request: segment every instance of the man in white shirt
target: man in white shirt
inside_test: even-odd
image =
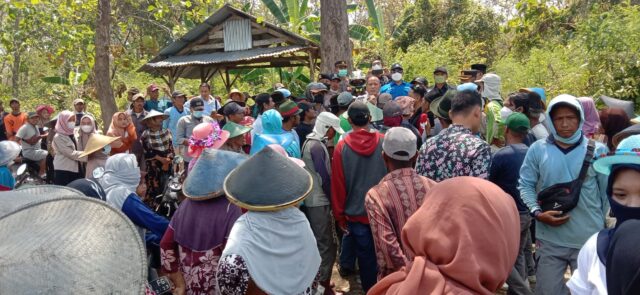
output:
[[[200,94],[199,98],[201,98],[204,102],[204,113],[206,116],[210,116],[214,118],[221,106],[220,102],[214,98],[211,94],[211,89],[209,84],[205,82],[201,84],[199,88]],[[185,109],[192,113],[192,110],[190,109],[191,99],[184,104]]]
[[[39,115],[35,112],[29,112],[27,116],[28,120],[16,133],[16,138],[22,146],[22,154],[24,158],[35,162],[39,162],[39,175],[44,175],[46,171],[46,158],[49,153],[45,150],[41,149],[41,139],[47,135],[41,135],[37,127],[37,124],[39,120]]]

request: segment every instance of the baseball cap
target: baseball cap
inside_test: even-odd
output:
[[[180,91],[175,91],[172,93],[172,97],[175,98],[182,96],[182,97],[186,97],[186,95]]]
[[[393,70],[400,69],[398,70],[403,70],[403,66],[402,68],[401,64],[397,63],[394,63],[391,67],[390,69]]]
[[[486,73],[487,69],[487,65],[485,64],[472,64],[470,68],[474,70],[477,70],[483,73]]]
[[[74,106],[81,103],[82,104],[84,104],[85,103],[83,99],[79,98],[78,98],[74,100],[73,103]]]
[[[338,133],[340,134],[344,134],[345,133],[343,129],[341,128],[340,123],[340,119],[335,115],[330,112],[321,112],[316,119],[316,125],[322,124],[326,126],[331,127]]]
[[[402,108],[394,101],[389,101],[384,105],[383,112],[383,117],[386,118],[390,118],[400,116],[402,116],[403,112]]]
[[[513,131],[520,133],[527,133],[530,128],[530,122],[526,115],[522,113],[517,112],[513,112],[505,121],[505,124],[507,128]]]
[[[27,115],[28,118],[39,117],[38,113],[36,112],[28,112]]]
[[[192,99],[191,98],[189,105],[190,103],[190,108],[195,109],[193,108],[204,107],[204,102],[202,98],[197,97]]]
[[[230,102],[226,104],[223,109],[223,112],[225,116],[229,116],[233,114],[244,114],[244,108],[239,105],[235,102]]]
[[[402,127],[392,127],[386,132],[382,147],[385,154],[393,159],[403,161],[409,161],[417,152],[417,139],[414,133],[409,129]]]
[[[351,104],[348,109],[347,113],[349,118],[353,120],[360,120],[370,116],[370,112],[369,109],[365,103],[360,101],[356,101]]]
[[[437,73],[441,73],[448,74],[448,72],[446,68],[444,67],[436,67],[433,73],[435,74]]]
[[[280,88],[275,91],[280,92],[281,92],[285,98],[287,98],[291,96],[291,92],[288,89],[284,88]]]
[[[328,73],[322,73],[319,75],[319,79],[324,79],[331,80],[332,78],[332,74]]]
[[[309,84],[309,91],[313,93],[319,93],[317,92],[327,91],[327,87],[323,84],[318,82],[314,82]]]
[[[139,99],[145,100],[145,98],[144,94],[140,93],[137,94],[136,94],[132,97],[131,101],[135,101]],[[75,106],[75,101],[74,104]]]
[[[427,80],[423,77],[417,77],[413,79],[410,83],[411,84],[415,84],[417,83],[425,85],[427,84]]]
[[[158,86],[152,83],[153,84],[151,84],[147,87],[147,91],[150,92],[152,92],[158,90],[159,88]]]
[[[340,81],[341,80],[339,76],[336,74],[334,74],[332,75],[330,80],[336,80]]]
[[[347,91],[340,93],[337,98],[338,104],[340,106],[346,106],[348,105],[354,100],[353,95],[349,92],[345,92]]]

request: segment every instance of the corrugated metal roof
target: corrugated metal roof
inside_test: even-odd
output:
[[[295,52],[307,48],[302,46],[286,46],[284,47],[256,48],[247,50],[226,52],[217,52],[205,54],[201,54],[181,56],[173,56],[161,61],[152,63],[148,63],[144,66],[155,68],[172,67],[194,65],[207,65],[231,62],[244,61],[267,57],[276,56],[281,54]]]
[[[256,17],[245,13],[232,7],[228,4],[225,5],[208,18],[202,23],[198,25],[185,34],[184,36],[170,44],[161,50],[158,57],[154,58],[154,61],[161,57],[172,56],[176,54],[190,43],[199,39],[202,35],[206,33],[213,27],[220,24],[232,15],[235,14],[251,20],[252,21],[256,21]],[[268,22],[262,22],[261,24],[272,29],[289,36],[299,42],[299,45],[317,47],[317,44],[299,35],[281,28]]]
[[[228,19],[223,23],[224,45],[224,51],[235,51],[251,49],[252,47],[252,38],[250,20],[248,19]]]

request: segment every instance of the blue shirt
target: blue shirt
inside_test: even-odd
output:
[[[401,96],[408,96],[411,85],[410,83],[403,81],[399,84],[396,84],[396,82],[392,81],[391,82],[381,87],[380,93],[387,93],[391,94],[392,98],[394,99]]]
[[[584,137],[574,149],[562,151],[550,138],[538,140],[531,145],[525,157],[523,165],[520,170],[519,189],[522,199],[531,213],[540,209],[537,200],[537,193],[555,184],[573,181],[578,177],[586,154],[588,140]],[[606,215],[609,205],[606,193],[607,177],[601,174],[597,174],[591,166],[588,171],[580,192],[580,199],[576,208],[568,212],[570,218],[565,224],[555,227],[539,222],[536,226],[536,238],[560,246],[575,249],[580,249],[590,236],[604,228]],[[608,148],[596,141],[595,155],[606,153]]]
[[[517,187],[519,178],[520,169],[523,163],[528,150],[528,147],[524,144],[515,144],[513,145],[509,145],[501,149],[493,156],[490,167],[488,180],[496,184],[507,193],[513,197],[517,206],[518,210],[521,214],[528,214],[528,209],[520,197],[520,193]]]
[[[154,100],[145,100],[143,108],[147,111],[153,110],[152,109],[162,113],[167,109],[170,107],[172,107],[172,103],[168,100],[163,98],[164,99]]]
[[[171,133],[172,137],[172,143],[174,147],[175,147],[181,144],[178,142],[177,131],[177,126],[179,119],[190,114],[188,110],[183,107],[183,111],[179,112],[175,107],[171,107],[165,110],[164,114],[169,118],[163,121],[163,129],[169,129]]]

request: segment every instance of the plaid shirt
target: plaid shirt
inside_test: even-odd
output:
[[[401,230],[409,218],[419,208],[428,192],[437,183],[427,178],[419,175],[411,168],[404,168],[395,170],[386,175],[379,184],[371,188],[368,192],[365,199],[365,205],[371,228],[375,247],[378,266],[378,280],[400,269],[413,259],[415,255],[406,249],[401,240]]]
[[[459,176],[471,176],[484,178],[488,178],[488,172],[491,161],[491,151],[489,145],[482,139],[472,134],[471,130],[459,125],[451,125],[449,128],[442,130],[440,134],[429,139],[423,145],[420,150],[416,165],[416,172],[433,180],[439,182],[451,178]]]
[[[144,148],[146,152],[156,151],[162,153],[171,151],[172,142],[172,138],[171,133],[168,129],[164,129],[156,131],[152,131],[147,129],[143,132],[141,140]]]

